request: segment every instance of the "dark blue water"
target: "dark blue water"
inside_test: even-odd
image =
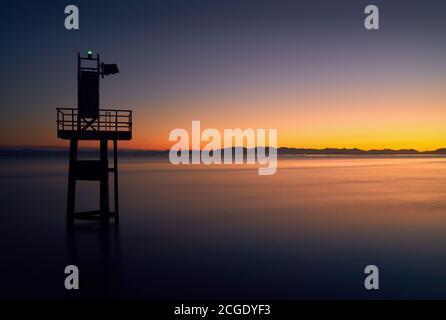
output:
[[[4,158],[0,160],[0,213],[0,298],[113,298],[182,299],[205,298],[233,299],[392,298],[446,298],[446,160],[442,158],[416,157],[322,158],[293,158],[280,160],[278,173],[273,176],[258,176],[256,168],[245,166],[203,166],[173,167],[164,158],[121,159],[120,186],[121,219],[119,225],[102,231],[95,222],[77,222],[75,229],[67,229],[65,222],[67,175],[67,160],[63,158],[42,158]],[[99,185],[85,182],[78,185],[77,210],[93,210],[99,206]],[[80,268],[80,291],[67,291],[64,287],[64,267],[73,263]],[[364,267],[371,263],[380,268],[380,291],[364,290]]]

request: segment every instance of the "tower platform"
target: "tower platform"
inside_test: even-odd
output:
[[[99,109],[99,117],[91,119],[79,117],[77,108],[57,108],[57,134],[58,138],[69,140],[73,139],[82,140],[132,140],[132,110],[112,109]]]

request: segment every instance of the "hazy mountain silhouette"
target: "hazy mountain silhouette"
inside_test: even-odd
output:
[[[290,155],[294,154],[299,155],[391,155],[404,154],[402,155],[419,154],[435,154],[446,155],[446,147],[431,151],[423,151],[421,152],[414,149],[401,149],[397,150],[391,149],[381,149],[363,150],[356,148],[349,149],[345,148],[326,148],[322,149],[304,148],[295,148],[281,147],[277,149],[277,154],[282,155]],[[69,152],[67,147],[0,147],[0,156],[67,156]],[[169,150],[151,150],[129,149],[123,149],[119,151],[119,156],[164,156],[169,154]],[[98,151],[94,148],[80,148],[80,154],[89,155],[96,155]],[[241,150],[245,156],[247,152],[247,148],[233,147],[232,151],[235,155],[235,150]],[[257,147],[255,152],[262,151],[269,148]],[[224,149],[220,149],[221,153],[224,154]]]

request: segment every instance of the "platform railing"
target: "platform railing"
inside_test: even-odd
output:
[[[100,109],[98,118],[83,118],[78,116],[78,108],[57,108],[57,127],[58,131],[85,131],[108,132],[132,132],[132,110],[115,109]]]

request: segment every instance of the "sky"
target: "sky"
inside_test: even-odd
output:
[[[191,130],[192,120],[201,120],[201,128],[251,128],[278,129],[278,146],[307,148],[343,148],[380,149],[384,148],[430,150],[446,147],[446,36],[446,2],[433,0],[366,0],[298,0],[290,1],[276,0],[100,1],[38,1],[2,0],[0,15],[1,51],[0,103],[3,115],[0,119],[0,146],[67,146],[67,141],[58,139],[56,133],[56,107],[77,107],[76,54],[90,50],[100,53],[104,63],[118,63],[119,75],[108,77],[101,82],[101,107],[133,109],[133,141],[120,143],[125,148],[152,149],[168,149],[173,143],[168,140],[169,132],[177,127]],[[376,4],[380,10],[380,30],[368,31],[364,28],[364,8],[369,4]],[[80,30],[66,30],[64,8],[70,4],[78,5],[80,12]]]

